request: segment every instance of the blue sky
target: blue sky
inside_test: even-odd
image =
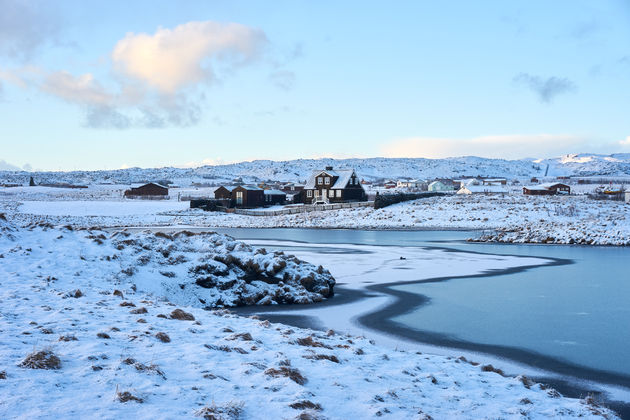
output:
[[[630,152],[630,1],[395,1],[389,2],[263,1],[111,1],[105,2],[0,0],[0,160],[0,164],[49,170],[110,169],[131,166],[185,166],[256,159],[284,159],[322,157],[439,157],[469,155],[512,158],[545,157],[581,152],[607,153]]]

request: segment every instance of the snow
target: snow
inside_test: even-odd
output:
[[[190,203],[164,200],[137,200],[115,201],[86,201],[79,200],[70,202],[60,201],[26,201],[21,204],[20,211],[26,214],[57,216],[100,216],[117,217],[160,214],[161,212],[183,210],[189,208]]]
[[[59,229],[44,225],[18,228],[0,218],[0,256],[0,307],[2,339],[0,350],[0,388],[0,418],[168,418],[191,417],[208,410],[241,412],[239,418],[290,418],[307,413],[332,419],[388,417],[393,418],[555,418],[616,418],[613,414],[587,400],[567,399],[522,377],[507,377],[462,359],[386,349],[365,338],[333,332],[323,333],[233,315],[223,310],[209,312],[181,301],[176,288],[156,292],[148,287],[150,278],[141,273],[154,262],[141,266],[136,259],[178,240],[146,232],[102,238],[99,231]],[[28,354],[45,349],[60,358],[60,370],[32,369],[19,366]],[[204,236],[183,235],[174,252],[196,259],[190,248],[199,248],[198,239],[204,239],[205,252],[232,243],[226,238],[221,246]],[[439,252],[418,257],[410,262],[439,270]],[[178,320],[171,315],[177,308],[193,316],[194,320]],[[140,270],[128,278],[117,275],[130,266]],[[137,399],[122,403],[121,396],[131,396]],[[463,261],[454,268],[463,271],[467,265]],[[485,261],[491,266],[509,261]]]
[[[73,184],[92,185],[103,183],[127,185],[152,181],[169,180],[180,186],[190,186],[194,183],[201,184],[231,184],[233,179],[242,178],[244,182],[256,184],[261,181],[299,182],[304,183],[313,171],[319,171],[327,166],[338,168],[354,168],[359,178],[373,181],[387,179],[412,179],[461,178],[478,176],[524,180],[532,177],[581,176],[623,176],[627,178],[630,174],[630,154],[599,155],[595,154],[580,154],[563,156],[551,159],[530,159],[512,160],[480,158],[472,156],[441,159],[403,158],[337,159],[303,159],[288,161],[257,160],[226,165],[204,166],[197,168],[152,168],[148,169],[132,168],[122,170],[106,171],[44,172],[0,171],[0,183],[19,183],[27,186],[30,176],[34,177],[36,183],[46,183],[65,182]]]

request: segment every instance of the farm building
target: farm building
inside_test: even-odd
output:
[[[307,182],[302,193],[304,203],[336,203],[354,201],[367,201],[367,196],[354,170],[350,169],[344,170],[334,170],[330,165],[324,170],[317,170],[312,173]]]
[[[468,185],[464,185],[458,190],[456,194],[464,195],[477,194],[505,194],[508,192],[506,188],[500,185],[474,185],[470,184]]]
[[[244,186],[238,186],[233,189],[231,193],[232,202],[234,203],[235,207],[243,207],[247,208],[262,207],[265,203],[264,190],[256,186],[242,185]]]
[[[168,187],[155,183],[147,183],[147,184],[124,191],[124,196],[128,198],[168,198]]]
[[[214,193],[215,199],[230,199],[233,197],[231,196],[232,190],[236,187],[230,186],[221,186],[215,190]]]
[[[432,182],[428,185],[428,191],[433,192],[441,192],[454,191],[455,189],[451,181],[447,182],[438,180]]]
[[[547,195],[566,194],[570,194],[570,188],[568,185],[559,183],[547,183],[534,186],[523,187],[523,194],[528,195]]]
[[[397,187],[397,182],[396,182],[392,180],[388,180],[383,184],[384,188],[389,189],[393,189]]]
[[[414,179],[401,179],[397,181],[397,188],[421,189],[424,187],[425,191],[427,186],[426,182],[420,180]]]
[[[285,204],[287,198],[287,194],[279,190],[271,189],[269,190],[264,190],[264,194],[265,204],[268,205]]]

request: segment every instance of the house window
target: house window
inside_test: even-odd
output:
[[[312,195],[312,190],[307,190],[307,197],[311,198],[313,194]]]
[[[333,198],[335,194],[334,190],[329,190],[328,196],[331,198]]]
[[[243,204],[243,192],[241,191],[237,191],[236,196],[236,203],[239,204]]]
[[[323,183],[323,179],[322,177],[318,177],[317,179],[317,183],[318,185],[322,185]]]
[[[341,198],[341,190],[337,190],[336,193],[337,198]]]
[[[330,179],[329,177],[325,177],[325,185],[330,185]]]

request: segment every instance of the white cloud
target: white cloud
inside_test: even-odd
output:
[[[622,146],[630,146],[630,136],[629,136],[624,140],[619,141],[619,144]]]
[[[171,94],[184,87],[213,80],[212,60],[234,64],[238,64],[250,61],[260,55],[267,42],[267,38],[263,31],[240,24],[206,21],[185,23],[172,29],[160,28],[153,35],[129,33],[116,44],[112,53],[112,60],[117,71],[126,76],[146,83],[164,93]]]
[[[505,135],[487,136],[465,139],[416,137],[394,140],[384,145],[381,149],[381,153],[386,157],[413,157],[440,158],[462,156],[477,156],[495,158],[504,158],[515,159],[529,157],[542,157],[553,156],[573,152],[577,149],[588,148],[587,138],[568,135],[537,134],[539,135]]]
[[[46,76],[41,83],[41,89],[46,92],[70,102],[95,106],[105,106],[112,105],[115,96],[106,91],[100,83],[94,79],[93,75],[88,73],[78,76],[76,76],[64,71],[50,73]]]
[[[184,127],[196,124],[201,117],[205,95],[201,85],[211,82],[221,66],[229,67],[231,71],[256,59],[263,53],[267,44],[267,39],[264,31],[239,24],[207,21],[186,23],[171,29],[159,28],[154,35],[129,33],[115,45],[111,54],[114,78],[106,87],[90,73],[75,75],[65,71],[51,71],[34,66],[24,66],[8,70],[0,70],[0,81],[5,81],[23,88],[33,88],[85,108],[84,126],[95,128],[108,128],[123,129],[135,127],[160,128],[170,125]]]

